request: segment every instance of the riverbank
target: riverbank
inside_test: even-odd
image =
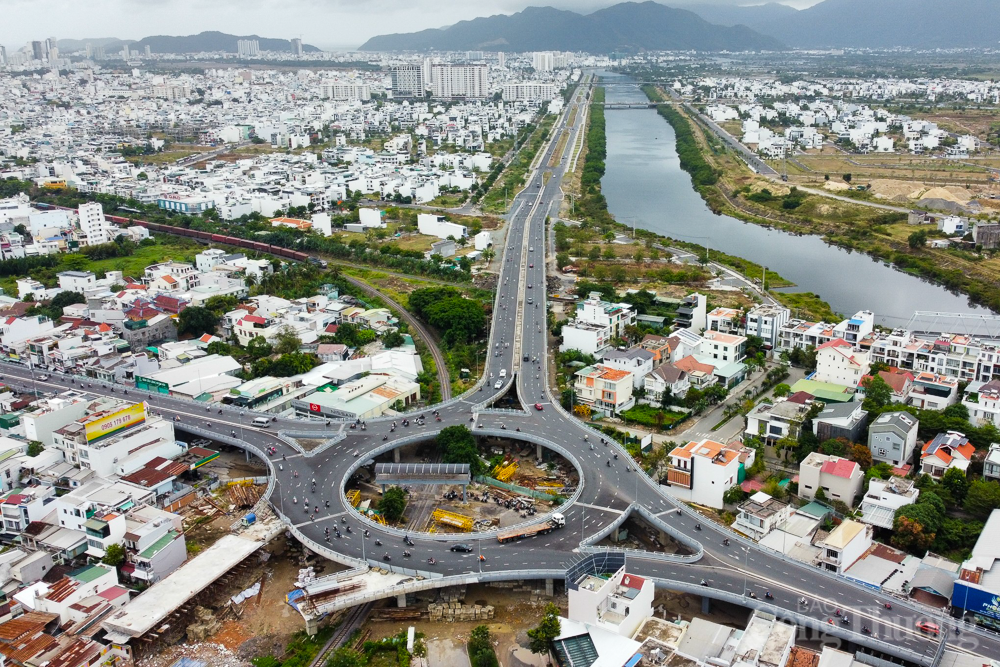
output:
[[[692,185],[715,214],[732,216],[743,221],[796,234],[816,235],[828,243],[848,250],[861,252],[905,272],[967,296],[971,302],[1000,313],[1000,257],[990,252],[978,253],[973,250],[935,249],[910,240],[910,235],[919,228],[908,225],[903,214],[869,206],[862,201],[855,203],[808,192],[755,174],[694,117],[687,108],[679,106],[660,107],[660,115],[674,128],[682,164],[696,152],[700,158],[719,177],[712,183],[692,177]],[[649,100],[659,102],[669,99],[661,90],[648,85],[641,87]],[[781,292],[775,292],[774,297],[785,299]],[[692,173],[706,173],[703,168]]]
[[[616,283],[661,283],[665,285],[700,284],[709,274],[696,265],[687,270],[661,259],[659,246],[678,248],[697,256],[702,267],[710,262],[721,264],[752,281],[761,282],[766,268],[754,262],[691,242],[673,238],[644,229],[632,228],[615,220],[609,211],[607,201],[603,195],[601,181],[606,171],[607,142],[604,106],[605,88],[596,85],[593,91],[584,137],[581,165],[568,186],[572,198],[563,206],[562,217],[578,224],[556,226],[557,265],[561,268],[574,263],[581,277]],[[767,271],[767,286],[778,288],[791,287],[795,284],[772,271]]]

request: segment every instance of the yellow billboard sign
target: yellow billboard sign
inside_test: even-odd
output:
[[[112,435],[126,428],[143,423],[146,417],[144,403],[138,403],[86,423],[85,430],[86,440],[90,443]]]

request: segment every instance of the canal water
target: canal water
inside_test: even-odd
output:
[[[872,310],[876,323],[891,327],[905,326],[915,311],[990,314],[989,310],[971,304],[964,295],[954,294],[941,287],[884,265],[864,254],[828,245],[819,236],[798,236],[714,214],[693,187],[689,175],[680,168],[673,129],[654,109],[606,110],[607,158],[602,187],[610,212],[621,223],[745,258],[765,266],[797,284],[791,291],[816,293],[836,311],[849,316],[860,310]],[[605,101],[623,103],[648,101],[638,85],[607,85]],[[954,322],[937,321],[940,330],[965,330]],[[599,73],[608,82],[629,80],[611,73]]]

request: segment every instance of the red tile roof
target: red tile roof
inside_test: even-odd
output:
[[[844,478],[850,478],[858,467],[858,463],[845,459],[839,458],[829,460],[823,463],[821,468],[821,472]]]
[[[641,589],[645,582],[644,578],[627,573],[622,576],[622,584],[630,588],[637,589]]]

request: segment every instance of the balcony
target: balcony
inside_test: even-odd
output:
[[[671,466],[667,472],[667,480],[670,486],[680,486],[684,488],[691,489],[693,484],[693,480],[691,471],[681,469]]]

